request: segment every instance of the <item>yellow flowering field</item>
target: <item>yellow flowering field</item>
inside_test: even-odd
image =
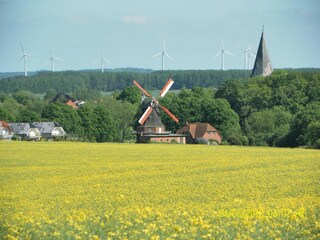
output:
[[[133,144],[107,144],[56,142],[0,142],[0,178],[1,182],[0,203],[0,239],[320,239],[320,151],[301,149],[255,148],[245,147],[154,144],[145,145]]]

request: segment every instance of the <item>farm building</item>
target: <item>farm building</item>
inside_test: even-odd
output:
[[[218,130],[216,129],[208,123],[203,123],[197,122],[195,123],[188,123],[177,131],[177,134],[184,134],[188,137],[186,137],[186,142],[190,144],[191,144],[203,141],[208,141],[206,142],[212,141],[216,141],[217,143],[221,143],[222,141],[222,137]]]
[[[9,125],[13,132],[15,136],[16,136],[21,140],[40,140],[41,138],[41,134],[38,128],[31,123],[9,123]]]
[[[0,140],[4,139],[7,140],[11,140],[11,139],[13,136],[13,132],[9,125],[9,124],[4,121],[0,121]]]
[[[42,138],[45,139],[63,138],[66,134],[66,133],[62,127],[56,122],[33,122],[32,124],[39,129]]]
[[[144,123],[144,124],[138,127],[136,131],[137,135],[137,143],[146,143],[150,142],[167,143],[174,143],[172,142],[184,144],[186,143],[186,136],[182,134],[172,134],[171,132],[165,131],[165,127],[161,120],[160,116],[159,115],[158,108],[155,107]]]

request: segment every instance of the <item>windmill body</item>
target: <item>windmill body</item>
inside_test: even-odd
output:
[[[144,109],[143,107],[144,112],[138,121],[140,125],[137,129],[136,134],[137,132],[137,143],[146,143],[151,141],[160,142],[170,142],[174,141],[176,142],[185,144],[186,140],[186,135],[172,134],[164,129],[165,127],[161,120],[160,111],[164,111],[167,115],[176,122],[179,122],[178,118],[171,113],[168,109],[160,104],[157,100],[160,98],[164,97],[174,83],[170,78],[163,88],[160,93],[158,99],[150,94],[135,81],[133,82],[142,92],[146,97],[144,101]]]

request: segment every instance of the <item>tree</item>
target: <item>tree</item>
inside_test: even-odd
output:
[[[235,138],[235,137],[240,138],[241,132],[238,115],[232,110],[229,103],[224,99],[208,99],[202,102],[202,122],[207,122],[209,123],[219,130],[225,140],[227,140],[232,137]]]
[[[134,131],[133,127],[135,126],[135,121],[134,123],[136,112],[137,114],[138,106],[137,104],[132,104],[128,101],[124,101],[116,100],[113,98],[107,97],[109,98],[105,98],[105,100],[104,104],[106,108],[110,112],[112,117],[114,120],[116,126],[117,132],[117,134],[115,140],[120,142],[124,142],[126,140],[132,140],[135,138]]]
[[[307,133],[306,133],[308,137],[308,145],[314,148],[320,149],[320,121],[314,121],[316,122],[311,122],[307,127]]]
[[[45,107],[42,113],[42,119],[45,121],[53,121],[57,122],[63,127],[65,131],[69,134],[76,135],[74,136],[79,137],[83,136],[83,131],[81,119],[76,110],[65,104],[60,102],[56,102],[50,104]]]
[[[117,100],[127,101],[131,103],[132,104],[139,104],[141,101],[141,91],[135,86],[128,86],[123,89],[120,94],[117,98]]]

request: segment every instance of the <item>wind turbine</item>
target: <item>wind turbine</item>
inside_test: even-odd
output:
[[[22,50],[23,54],[21,58],[18,63],[20,63],[22,60],[23,58],[24,62],[24,74],[27,78],[27,73],[28,69],[27,65],[28,61],[27,62],[28,58],[28,57],[32,57],[32,55],[26,53],[23,46],[21,42],[20,43]]]
[[[51,61],[52,67],[52,72],[56,71],[55,70],[54,65],[55,60],[59,60],[63,61],[63,59],[58,57],[54,56],[52,50],[51,53],[51,58],[50,56],[49,61]]]
[[[165,67],[165,63],[164,60],[165,56],[167,57],[172,61],[174,61],[172,57],[168,55],[168,52],[167,54],[165,50],[166,42],[164,39],[163,47],[163,51],[158,53],[152,56],[155,57],[160,56],[161,54],[162,58],[162,71],[163,71]]]
[[[249,62],[250,54],[252,57],[253,53],[250,51],[254,45],[252,45],[247,48],[246,49],[238,47],[238,48],[244,52],[244,60],[245,58],[244,65],[244,69],[248,70],[249,68]]]
[[[101,71],[103,74],[104,70],[104,63],[112,64],[109,62],[111,61],[108,61],[105,57],[104,59],[103,54],[101,51],[101,56],[99,60],[95,62],[97,62],[100,61],[101,65]]]
[[[220,55],[221,55],[221,70],[224,70],[224,54],[226,53],[232,56],[233,56],[233,54],[224,49],[224,46],[223,39],[221,39],[222,48],[221,51],[220,51],[213,57],[216,57]]]

